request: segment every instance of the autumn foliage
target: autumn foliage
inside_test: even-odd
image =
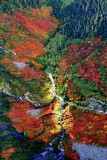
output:
[[[44,41],[47,40],[52,33],[58,26],[58,21],[55,17],[51,15],[52,9],[53,8],[44,6],[43,8],[15,11],[14,15],[4,14],[0,17],[1,28],[0,29],[0,36],[3,47],[9,51],[9,54],[5,54],[0,60],[0,64],[1,63],[8,73],[8,75],[17,80],[17,82],[7,81],[3,81],[3,85],[7,87],[11,94],[11,86],[24,91],[19,94],[20,92],[16,91],[18,96],[21,96],[27,92],[29,97],[32,101],[35,100],[41,101],[43,105],[45,100],[42,100],[43,96],[49,100],[48,95],[49,94],[52,100],[53,96],[50,92],[51,83],[48,84],[49,80],[47,73],[43,71],[42,64],[38,63],[38,58],[46,54],[44,45]],[[47,142],[53,137],[51,136],[61,132],[63,127],[66,129],[66,132],[73,141],[81,142],[87,144],[91,144],[93,143],[102,145],[106,145],[107,141],[107,119],[106,115],[100,115],[82,110],[74,109],[72,105],[68,110],[66,108],[70,106],[61,107],[60,101],[56,95],[56,100],[50,104],[45,108],[40,109],[40,113],[37,115],[30,114],[29,111],[37,110],[30,104],[24,100],[15,101],[9,112],[4,114],[12,121],[12,126],[19,132],[23,132],[25,136],[26,136],[32,139],[37,137],[39,141],[40,140]],[[58,76],[55,77],[56,87],[56,93],[58,96],[58,89],[63,91],[60,92],[66,94],[64,98],[71,102],[75,103],[81,102],[82,98],[90,96],[84,94],[85,84],[80,84],[81,79],[87,84],[93,82],[97,90],[101,88],[105,97],[107,89],[107,85],[105,81],[107,74],[107,70],[103,73],[103,68],[107,67],[107,46],[103,46],[103,42],[101,37],[97,37],[91,41],[80,44],[70,44],[65,54],[62,54],[62,57],[57,66],[58,68]],[[73,160],[79,160],[78,154],[70,149],[72,145],[70,142],[64,145],[65,152],[67,157]],[[8,160],[11,155],[14,151],[14,147],[7,150],[3,150],[1,154],[3,159],[4,158]],[[63,111],[63,116],[61,111]]]
[[[31,138],[33,137],[33,138],[39,134],[43,131],[43,126],[42,119],[37,119],[33,116],[32,115],[27,113],[28,110],[32,110],[34,108],[28,104],[24,101],[16,103],[15,103],[8,114],[8,117],[12,120],[13,124],[12,124],[14,128],[16,128],[19,132],[23,132],[26,133],[26,131]]]
[[[93,143],[101,145],[106,146],[107,140],[107,119],[106,115],[91,113],[93,112],[89,112],[82,110],[76,109],[71,109],[69,112],[67,111],[64,116],[64,123],[71,139],[75,141],[81,142],[85,144],[91,144]],[[69,126],[73,126],[71,128],[71,130]]]
[[[5,48],[9,49],[16,53],[17,54],[13,54],[13,59],[15,59],[15,61],[21,58],[23,62],[23,58],[27,58],[30,59],[35,58],[41,56],[45,53],[44,49],[44,45],[41,43],[45,40],[48,39],[50,33],[55,30],[58,26],[58,22],[54,16],[51,16],[52,7],[45,7],[44,5],[44,8],[27,10],[21,11],[16,11],[12,17],[11,15],[4,13],[0,18],[1,27],[0,38],[2,44],[4,40],[6,42],[3,44]]]
[[[66,142],[64,145],[64,149],[66,156],[68,160],[79,160],[80,159],[78,153],[77,155],[76,151],[72,150],[72,142]]]
[[[11,155],[15,152],[15,148],[8,148],[10,149],[6,149],[2,150],[1,155],[1,157],[5,159],[5,160],[9,160]]]
[[[68,82],[68,86],[69,86],[67,94],[67,96],[75,101],[79,101],[78,100],[80,97],[79,92],[80,94],[80,88],[74,84],[72,80]]]
[[[51,12],[52,12],[52,8],[50,7],[45,7],[45,5],[43,9],[35,9],[37,10],[32,9],[31,12],[29,11],[26,12],[27,16],[27,18],[23,13],[17,12],[15,12],[15,14],[14,18],[17,24],[18,22],[25,30],[31,34],[40,37],[38,38],[47,39],[48,37],[48,33],[46,32],[50,32],[57,28],[58,21],[53,17],[50,16]]]
[[[95,38],[91,41],[93,42],[85,42],[81,44],[71,44],[68,48],[68,52],[67,50],[66,55],[63,56],[66,56],[62,59],[61,60],[58,65],[60,69],[61,68],[64,72],[69,71],[70,71],[71,65],[74,65],[80,62],[87,57],[100,46],[102,45],[102,42],[101,37],[97,37],[99,38]]]
[[[39,93],[42,89],[43,85],[48,78],[46,73],[42,70],[42,65],[37,62],[36,61],[37,58],[43,56],[45,53],[46,55],[43,42],[48,39],[50,35],[58,26],[58,21],[55,17],[51,15],[52,9],[51,7],[47,7],[45,6],[42,8],[33,9],[29,10],[24,10],[16,11],[15,10],[14,15],[10,15],[6,13],[5,13],[1,16],[0,17],[1,28],[0,29],[0,40],[3,46],[6,50],[10,51],[9,55],[7,54],[6,54],[0,59],[0,63],[4,66],[5,66],[7,70],[12,77],[19,78],[19,84],[15,83],[17,84],[14,85],[17,89],[19,85],[21,87],[21,86],[20,84],[22,80],[31,90],[30,85],[32,88],[31,80],[34,84],[32,90],[34,90],[34,92],[39,89]],[[15,129],[20,132],[24,132],[28,137],[33,138],[38,136],[43,139],[41,140],[48,141],[51,137],[53,133],[54,135],[57,129],[55,128],[57,119],[55,115],[51,115],[52,110],[50,105],[49,107],[49,111],[42,109],[40,114],[36,117],[28,113],[29,110],[34,110],[34,108],[29,104],[23,100],[19,102],[14,102],[14,104],[10,110],[8,114],[8,118],[12,121],[12,124]],[[41,98],[41,100],[43,95],[39,98],[39,95],[36,95],[37,99]],[[28,88],[26,88],[26,93],[28,90]],[[22,90],[23,88],[24,89],[23,85],[22,85]],[[20,91],[21,89],[21,88],[19,88]],[[32,67],[29,66],[31,65]],[[10,82],[13,83],[15,82]],[[35,98],[35,93],[34,96]]]
[[[28,111],[35,111],[37,110],[25,101],[23,100],[24,101],[17,102],[16,101],[10,110],[8,114],[7,112],[6,114],[11,121],[12,121],[12,125],[16,130],[20,132],[24,132],[28,137],[32,139],[33,138],[38,137],[38,140],[41,140],[47,142],[50,140],[53,134],[58,134],[60,132],[57,116],[53,113],[53,109],[55,104],[50,105],[46,108],[40,109],[40,113],[37,115],[33,115]]]
[[[50,34],[58,27],[58,21],[55,17],[51,15],[52,9],[53,8],[44,6],[43,8],[27,10],[19,11],[15,11],[15,12],[13,16],[6,13],[5,13],[1,16],[0,17],[1,28],[0,29],[0,40],[2,44],[3,42],[3,47],[13,52],[9,55],[10,56],[6,55],[0,61],[0,63],[6,66],[11,75],[18,77],[18,76],[22,76],[25,81],[34,79],[43,78],[43,73],[40,69],[41,65],[35,61],[35,59],[44,55],[45,53],[43,42],[43,41],[48,39]],[[14,65],[14,62],[22,62],[26,64],[32,64],[34,67],[34,69],[30,69],[28,66],[24,68],[21,68],[21,69]]]
[[[17,77],[21,76],[22,78],[23,76],[23,80],[26,81],[32,80],[35,79],[35,80],[44,79],[45,76],[44,75],[46,74],[39,69],[35,70],[28,67],[24,67],[24,68],[18,71],[19,72],[12,71],[10,72],[12,76],[13,75]]]
[[[66,54],[63,54],[62,58],[58,64],[59,72],[58,80],[58,84],[63,85],[65,82],[69,86],[67,90],[67,96],[75,101],[78,101],[78,99],[81,99],[81,95],[83,94],[83,90],[86,89],[82,86],[81,86],[79,81],[83,80],[83,79],[85,80],[84,85],[85,87],[85,85],[93,82],[93,85],[95,82],[96,87],[99,89],[104,89],[106,95],[107,88],[105,80],[107,79],[102,76],[105,75],[105,77],[106,77],[107,73],[107,71],[103,69],[102,68],[106,67],[107,61],[107,49],[106,44],[103,48],[103,42],[101,36],[96,38],[95,37],[92,41],[81,43],[83,44],[71,44],[66,52]],[[70,76],[72,77],[67,79],[70,79],[66,81],[67,78],[66,77],[67,73]],[[74,80],[77,78],[78,78],[78,83]],[[82,92],[81,94],[81,90],[82,88]]]
[[[44,48],[43,44],[39,44],[35,41],[30,41],[26,42],[23,44],[19,46],[15,46],[17,47],[12,50],[16,53],[17,56],[17,54],[22,57],[30,58],[31,59],[36,57],[41,56],[44,54]],[[16,56],[12,57],[15,58],[15,57]],[[17,60],[18,62],[18,59]]]

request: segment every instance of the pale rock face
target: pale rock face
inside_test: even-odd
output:
[[[21,69],[22,69],[27,66],[27,64],[22,62],[14,62],[16,61],[13,62],[15,66]]]
[[[90,160],[88,159],[93,160],[106,160],[107,158],[107,147],[101,147],[89,145],[77,143],[73,143],[73,149],[76,150],[76,151],[79,155],[80,156],[80,160]]]
[[[98,100],[94,98],[90,98],[90,102],[88,106],[86,107],[81,106],[80,108],[82,109],[86,108],[85,109],[93,111],[100,114],[107,114],[107,103],[100,100]]]
[[[27,114],[31,114],[33,116],[38,116],[40,114],[41,110],[42,109],[36,109],[32,110],[28,110],[27,113]]]
[[[52,86],[51,91],[50,91],[53,96],[56,96],[56,91],[55,82],[53,78],[51,73],[48,74],[50,81],[51,79]]]

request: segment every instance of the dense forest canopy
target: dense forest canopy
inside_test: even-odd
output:
[[[1,3],[1,10],[10,13],[14,13],[14,10],[18,8],[25,8],[29,9],[32,7],[34,8],[43,7],[43,5],[45,5],[52,6],[53,10],[53,14],[59,19],[61,20],[62,24],[59,28],[59,32],[62,34],[67,35],[67,37],[71,37],[76,38],[80,37],[95,36],[102,35],[103,37],[107,37],[106,24],[107,26],[107,15],[106,10],[107,6],[107,2],[103,0],[96,0],[98,1],[92,0],[88,0],[90,1],[84,0],[67,0],[66,2],[63,0],[34,0],[18,0],[14,1],[12,0],[4,1],[2,0]]]

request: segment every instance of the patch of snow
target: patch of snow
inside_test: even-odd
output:
[[[62,97],[57,95],[56,96],[59,100],[61,105],[64,105],[65,103]]]
[[[51,95],[52,93],[54,97],[55,95],[56,97],[56,91],[55,82],[51,73],[48,74],[50,79],[52,83]]]
[[[40,114],[41,110],[42,109],[38,109],[30,110],[31,109],[27,110],[27,114],[31,114],[33,116],[38,116]]]
[[[82,106],[79,108],[84,109],[85,109],[101,114],[107,114],[107,103],[100,100],[96,100],[95,98],[90,98],[90,102],[88,106],[86,107]]]
[[[73,145],[72,149],[76,150],[76,151],[79,155],[80,156],[80,160],[89,160],[87,159],[94,160],[107,160],[107,147],[100,147],[89,145],[77,143],[73,143]]]
[[[6,53],[9,53],[7,52],[9,51],[5,50]]]
[[[24,94],[25,100],[26,100],[30,103],[36,106],[37,107],[42,105],[38,102],[32,100],[27,96],[29,96],[29,92],[27,92]]]
[[[13,51],[12,53],[15,55],[18,55]]]
[[[63,105],[67,102],[64,102],[63,98],[60,96],[56,94],[56,89],[55,82],[51,73],[48,74],[52,84],[51,95],[52,93],[54,97],[55,95],[59,100],[61,105]]]
[[[21,69],[27,66],[27,64],[22,62],[14,62],[16,61],[12,62],[15,64],[13,65],[17,65],[15,66]]]

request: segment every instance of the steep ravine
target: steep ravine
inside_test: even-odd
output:
[[[80,144],[82,143],[73,142],[73,144],[72,149],[76,150],[76,151],[79,155],[80,156],[80,160],[92,159],[97,160],[105,160],[107,156],[107,147],[100,147],[92,145]],[[52,86],[50,90],[50,92],[53,96],[54,98],[55,96],[58,101],[60,106],[59,105],[59,109],[57,112],[56,110],[54,111],[56,116],[57,116],[59,124],[61,125],[63,131],[63,128],[66,132],[66,130],[65,126],[63,126],[63,123],[61,121],[61,117],[63,116],[64,112],[64,110],[63,105],[67,103],[69,104],[69,103],[64,101],[63,98],[58,95],[57,95],[55,83],[54,79],[51,73],[48,73],[49,78],[51,81]],[[41,157],[46,156],[50,153],[51,158],[53,155],[53,159],[57,159],[55,158],[59,155],[55,155],[53,152],[53,148],[52,147],[53,142],[57,140],[57,136],[53,141],[51,141],[43,152],[38,155],[32,158],[35,158],[32,160],[37,160],[39,159],[35,159],[39,156],[43,156]],[[25,136],[21,133],[15,132],[11,133],[9,130],[9,132],[6,136],[5,134],[3,137],[0,138],[6,138],[8,136],[18,137],[22,137]],[[60,141],[58,145],[58,152],[62,154],[62,156],[61,160],[65,159],[64,158],[64,154],[63,156],[64,153],[63,148],[60,148],[60,143],[62,143],[63,139],[63,138],[64,134],[60,134],[63,135],[63,136],[60,136]],[[28,114],[30,113],[31,115],[36,116],[40,113],[41,109],[36,109],[32,110],[28,110]],[[6,131],[8,130],[7,126],[3,126],[1,123],[1,128],[0,130],[6,130]],[[5,89],[5,95],[7,91]],[[19,101],[21,98],[20,96]],[[2,89],[1,92],[3,91]],[[63,133],[65,132],[61,132]]]
[[[93,145],[82,144],[80,143],[73,142],[73,144],[72,149],[76,150],[76,151],[79,155],[80,156],[80,160],[92,159],[97,160],[105,160],[107,156],[107,147],[101,147]],[[60,112],[58,116],[59,121],[62,127],[64,128],[64,127],[61,122],[61,118],[64,112],[63,106],[66,102],[64,102],[64,100],[58,95],[57,95],[56,91],[55,82],[51,73],[49,73],[49,77],[52,83],[52,91],[51,89],[52,94],[58,98],[60,103]],[[97,105],[97,104],[99,101],[94,100],[96,99],[91,99],[91,101],[89,105],[89,106]],[[97,110],[96,111],[96,112],[102,114],[100,113],[105,114],[107,114],[103,112],[101,108]],[[94,108],[90,107],[89,110],[94,110],[92,109]],[[104,103],[100,101],[102,104]],[[69,102],[67,102],[67,103],[69,104]],[[83,109],[82,106],[81,109]]]

